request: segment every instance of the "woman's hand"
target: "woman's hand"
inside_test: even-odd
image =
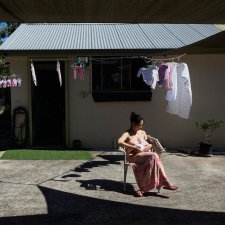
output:
[[[132,147],[132,153],[136,154],[142,152],[140,148],[140,147],[135,145],[135,146]]]
[[[147,141],[151,144],[156,144],[156,139],[151,137],[150,135],[147,135]]]

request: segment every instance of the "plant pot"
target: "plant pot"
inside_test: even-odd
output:
[[[200,144],[199,142],[200,147],[198,153],[198,154],[202,156],[206,156],[208,157],[212,156],[212,145],[210,144],[201,142]]]

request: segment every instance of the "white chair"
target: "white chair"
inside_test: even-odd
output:
[[[124,193],[126,190],[126,181],[127,175],[128,167],[130,164],[128,161],[128,159],[127,154],[125,148],[121,147],[119,147],[118,150],[122,152],[124,156]]]

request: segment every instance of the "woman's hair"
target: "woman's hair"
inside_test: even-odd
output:
[[[132,112],[130,116],[130,120],[132,124],[133,123],[136,125],[140,123],[143,119],[143,117],[138,114],[137,114],[134,112]]]

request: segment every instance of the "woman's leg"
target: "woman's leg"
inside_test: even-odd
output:
[[[164,184],[167,178],[161,161],[157,153],[151,152],[141,152],[136,155],[134,159],[133,171],[139,188],[142,192],[146,192],[155,188],[160,189]]]
[[[136,166],[133,168],[134,170],[135,177],[138,185],[141,191],[146,192],[147,188],[149,191],[155,187],[159,190],[160,190],[162,186],[166,189],[172,190],[176,190],[177,186],[173,185],[168,179],[162,162],[157,153],[151,152],[143,152],[138,154],[137,154],[135,158],[134,159]]]

